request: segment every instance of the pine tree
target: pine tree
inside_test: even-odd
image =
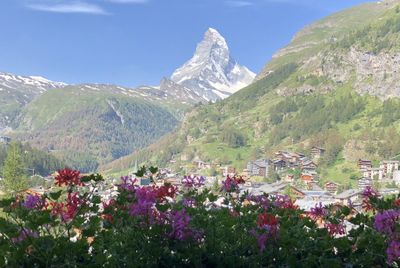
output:
[[[4,164],[3,173],[3,177],[2,186],[5,191],[11,193],[15,193],[20,191],[26,189],[27,185],[27,181],[24,172],[24,167],[21,155],[20,149],[17,143],[13,142],[10,145]]]

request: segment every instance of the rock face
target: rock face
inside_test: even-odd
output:
[[[194,56],[181,67],[176,70],[171,76],[171,80],[190,89],[206,100],[214,101],[220,99],[226,98],[240,89],[248,85],[254,80],[255,74],[245,67],[237,63],[231,55],[227,44],[224,38],[214,29],[210,28],[206,32],[202,41],[198,44]]]
[[[340,57],[340,62],[334,60],[335,55],[329,55],[322,66],[323,74],[336,82],[342,83],[351,80],[355,75],[354,88],[359,94],[367,94],[376,96],[382,99],[385,99],[393,97],[400,97],[400,74],[399,70],[400,64],[400,53],[389,53],[383,52],[376,55],[352,48],[349,52]]]

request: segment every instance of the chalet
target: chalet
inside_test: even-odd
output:
[[[327,182],[326,184],[325,182],[324,188],[325,190],[334,195],[337,194],[338,188],[339,188],[339,184],[334,182]]]
[[[335,196],[335,201],[338,203],[348,206],[348,205],[352,204],[358,200],[362,193],[362,191],[361,190],[349,189],[351,190],[347,190]]]
[[[381,161],[380,166],[381,171],[382,169],[382,174],[383,178],[389,178],[393,176],[394,171],[399,170],[399,161]]]
[[[306,190],[304,191],[303,191],[305,195],[305,198],[309,200],[319,201],[323,200],[332,199],[332,195],[328,192],[323,190]]]
[[[6,144],[11,142],[11,138],[6,136],[0,136],[0,143],[5,143]]]
[[[257,191],[258,192],[261,194],[265,193],[266,194],[270,194],[274,195],[279,194],[283,194],[285,189],[289,184],[284,182],[279,181],[271,184],[265,184],[258,188]]]
[[[284,160],[278,159],[276,159],[272,161],[272,164],[275,171],[279,171],[285,169],[286,167],[286,162]]]
[[[275,155],[276,159],[277,159],[281,160],[285,162],[287,167],[292,168],[294,168],[300,165],[300,163],[301,159],[305,157],[305,155],[301,153],[297,153],[282,151],[278,151]]]
[[[308,170],[313,171],[317,169],[317,166],[313,161],[306,159],[301,163],[301,168],[303,171],[307,171]]]
[[[311,157],[314,159],[318,159],[322,157],[325,152],[325,149],[320,147],[315,147],[315,146],[311,148]]]
[[[259,159],[254,161],[248,162],[247,167],[247,171],[249,176],[260,176],[266,178],[268,175],[269,161],[265,159]]]
[[[358,166],[361,172],[362,172],[369,168],[372,168],[372,161],[364,159],[359,159],[358,162]]]
[[[364,190],[368,187],[371,187],[373,184],[372,179],[368,178],[362,178],[358,180],[358,189],[363,191]]]
[[[290,187],[289,190],[293,196],[297,199],[301,199],[305,197],[306,196],[305,191],[302,190],[292,185],[287,186]]]
[[[195,160],[194,162],[193,160],[193,165],[198,169],[211,169],[211,164],[209,163],[204,162],[200,160]]]
[[[302,182],[306,183],[306,184],[314,182],[314,177],[312,175],[308,174],[302,174],[300,178]]]
[[[373,180],[376,179],[382,180],[383,178],[383,170],[379,168],[367,168],[363,173],[363,177],[366,178]]]
[[[236,173],[236,169],[234,167],[228,166],[224,166],[226,167],[222,167],[221,166],[220,171],[224,177],[229,176],[227,175],[231,176],[234,176]]]

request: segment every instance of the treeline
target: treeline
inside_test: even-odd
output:
[[[365,106],[363,99],[349,93],[332,101],[327,101],[326,97],[322,95],[296,96],[292,98],[288,98],[278,103],[270,109],[270,120],[274,127],[271,133],[271,144],[275,145],[279,143],[284,139],[290,137],[294,142],[311,136],[312,135],[331,128],[338,123],[345,123],[364,110]]]
[[[17,149],[22,161],[23,170],[26,175],[32,175],[34,174],[43,176],[47,176],[51,174],[61,168],[65,167],[65,164],[61,161],[48,153],[42,151],[31,147],[29,144],[23,144],[19,142],[13,142]],[[2,176],[4,170],[4,166],[10,146],[9,144],[0,144],[0,176]]]

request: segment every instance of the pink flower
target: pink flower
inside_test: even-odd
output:
[[[325,224],[325,227],[328,231],[331,236],[338,235],[344,235],[345,233],[345,227],[342,223],[336,224],[332,223],[329,223]]]
[[[226,180],[225,180],[221,183],[223,183],[221,190],[225,191],[226,192],[237,192],[239,189],[239,185],[245,183],[245,182],[242,177],[233,177],[227,176]]]

